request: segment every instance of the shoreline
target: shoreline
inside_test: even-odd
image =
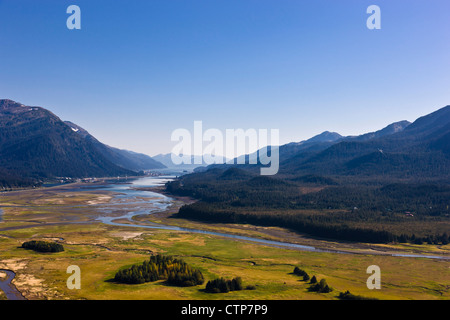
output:
[[[97,181],[93,182],[82,182],[78,181],[65,183],[61,183],[56,185],[49,186],[47,187],[42,185],[38,187],[33,186],[20,188],[12,188],[14,189],[0,191],[0,195],[4,194],[8,194],[16,192],[32,191],[37,190],[52,190],[63,187],[69,186],[74,187],[72,186],[88,185],[105,184],[109,180],[127,180],[129,179],[133,180],[145,177],[152,177],[149,175],[142,176],[135,176],[121,177],[117,179],[117,177],[91,177]]]

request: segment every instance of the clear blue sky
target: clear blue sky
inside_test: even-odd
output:
[[[110,145],[152,155],[170,152],[174,143],[169,142],[172,131],[178,128],[192,129],[194,120],[202,120],[205,128],[272,128],[279,129],[281,143],[306,139],[325,130],[336,131],[343,135],[355,135],[379,129],[395,121],[415,119],[450,103],[450,1],[446,0],[342,0],[336,1],[302,0],[85,0],[0,0],[0,97],[47,108],[64,120],[69,120],[85,128],[101,141]],[[68,30],[66,9],[71,3],[81,7],[81,30]],[[366,8],[374,3],[381,8],[381,30],[368,30]]]

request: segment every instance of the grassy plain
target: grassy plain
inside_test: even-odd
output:
[[[87,200],[97,203],[110,201],[106,194],[74,194],[64,197],[56,193],[47,194],[41,190],[33,193],[3,196],[1,204],[15,205],[15,207],[3,207],[3,220],[0,224],[0,268],[12,269],[17,274],[13,282],[27,299],[178,299],[260,299],[265,300],[336,299],[339,293],[347,290],[356,295],[381,299],[450,299],[450,261],[421,258],[392,257],[385,255],[324,253],[283,249],[210,235],[133,227],[117,227],[94,222],[95,208],[86,204]],[[231,292],[224,294],[208,294],[203,291],[205,285],[185,288],[169,286],[162,281],[137,285],[118,284],[111,281],[118,269],[148,259],[149,254],[160,253],[179,257],[194,267],[200,268],[207,281],[218,277],[231,278],[241,276],[244,286],[254,285],[256,289]],[[308,292],[309,284],[291,272],[297,266],[320,279],[325,278],[334,291],[324,294]],[[65,251],[57,253],[40,253],[20,248],[21,243],[29,239],[57,241],[64,245]],[[246,226],[204,225],[204,229],[212,229],[274,239],[278,239],[276,232],[269,233],[251,226]],[[381,269],[382,289],[370,291],[365,284],[368,277],[366,270],[369,265],[378,265]],[[68,290],[66,283],[69,276],[66,271],[69,265],[78,265],[81,270],[81,289]],[[199,223],[183,221],[162,216],[155,216],[163,222],[170,221],[184,226],[201,227]],[[429,246],[427,251],[446,252],[450,250],[448,245],[443,247]],[[398,246],[386,245],[384,250],[397,250]],[[402,250],[411,250],[403,246]]]

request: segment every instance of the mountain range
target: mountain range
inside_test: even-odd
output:
[[[0,103],[0,187],[13,187],[35,185],[46,179],[61,177],[81,178],[86,177],[128,176],[137,175],[139,170],[161,168],[165,166],[148,156],[114,148],[102,144],[85,130],[70,122],[65,122],[48,110],[41,107],[29,106],[4,98]]]
[[[342,136],[338,133],[326,131],[305,141],[294,142],[279,146],[279,152],[280,168],[277,176],[282,178],[293,179],[306,175],[345,177],[348,180],[389,180],[393,179],[408,180],[422,180],[433,179],[449,181],[450,177],[450,106],[446,106],[411,123],[405,120],[393,123],[380,130],[356,136]],[[237,166],[242,169],[253,171],[259,170],[260,166],[250,165],[225,165],[212,165],[206,168],[197,169],[197,173],[211,168]],[[244,156],[250,158],[259,156],[260,150],[252,154]]]
[[[337,140],[330,146],[305,155],[305,152],[300,152],[282,163],[280,171],[289,174],[309,173],[353,177],[389,178],[410,179],[448,179],[450,171],[450,106],[447,106],[428,115],[422,117],[410,124],[404,121],[393,124],[377,132],[356,137],[349,137]]]
[[[335,132],[326,131],[307,140],[285,144],[279,147],[280,167],[277,176],[284,179],[300,181],[306,176],[313,176],[315,180],[324,180],[316,177],[340,177],[349,180],[424,180],[430,179],[450,181],[450,106],[446,106],[413,122],[401,121],[391,124],[380,130],[356,136],[342,136]],[[73,178],[136,175],[145,170],[173,167],[169,154],[152,157],[142,154],[116,148],[103,144],[81,127],[69,121],[63,121],[51,112],[41,107],[27,106],[4,98],[0,103],[0,187],[10,187],[34,185],[47,179],[58,177],[69,177]],[[230,165],[226,164],[197,168],[198,172],[217,167],[231,167],[236,166],[249,171],[259,171],[259,165]],[[192,169],[200,165],[194,164],[177,168]],[[249,158],[258,156],[260,151],[244,156]]]

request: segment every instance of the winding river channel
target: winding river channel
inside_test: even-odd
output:
[[[0,274],[4,274],[7,276],[5,277],[0,277],[0,290],[2,290],[5,294],[7,299],[10,300],[26,300],[22,295],[17,289],[14,284],[11,283],[15,276],[15,274],[13,271],[4,269],[0,269]]]
[[[99,209],[103,214],[96,219],[106,224],[124,227],[135,227],[151,229],[161,229],[205,234],[230,238],[237,240],[245,241],[283,248],[315,252],[325,252],[345,254],[351,254],[353,253],[329,249],[324,249],[292,243],[268,240],[225,233],[188,228],[154,223],[150,224],[138,224],[132,219],[136,216],[150,214],[166,210],[173,203],[174,199],[156,192],[139,190],[139,188],[147,188],[160,186],[173,179],[173,176],[161,176],[159,177],[146,177],[137,179],[128,184],[110,184],[102,187],[102,190],[115,192],[118,201],[110,205],[99,205]],[[434,255],[406,254],[390,254],[393,256],[450,260],[450,257]],[[126,219],[129,223],[118,222]],[[150,201],[153,207],[148,207]],[[122,214],[118,216],[118,212],[122,212]],[[129,209],[125,208],[129,205]]]

